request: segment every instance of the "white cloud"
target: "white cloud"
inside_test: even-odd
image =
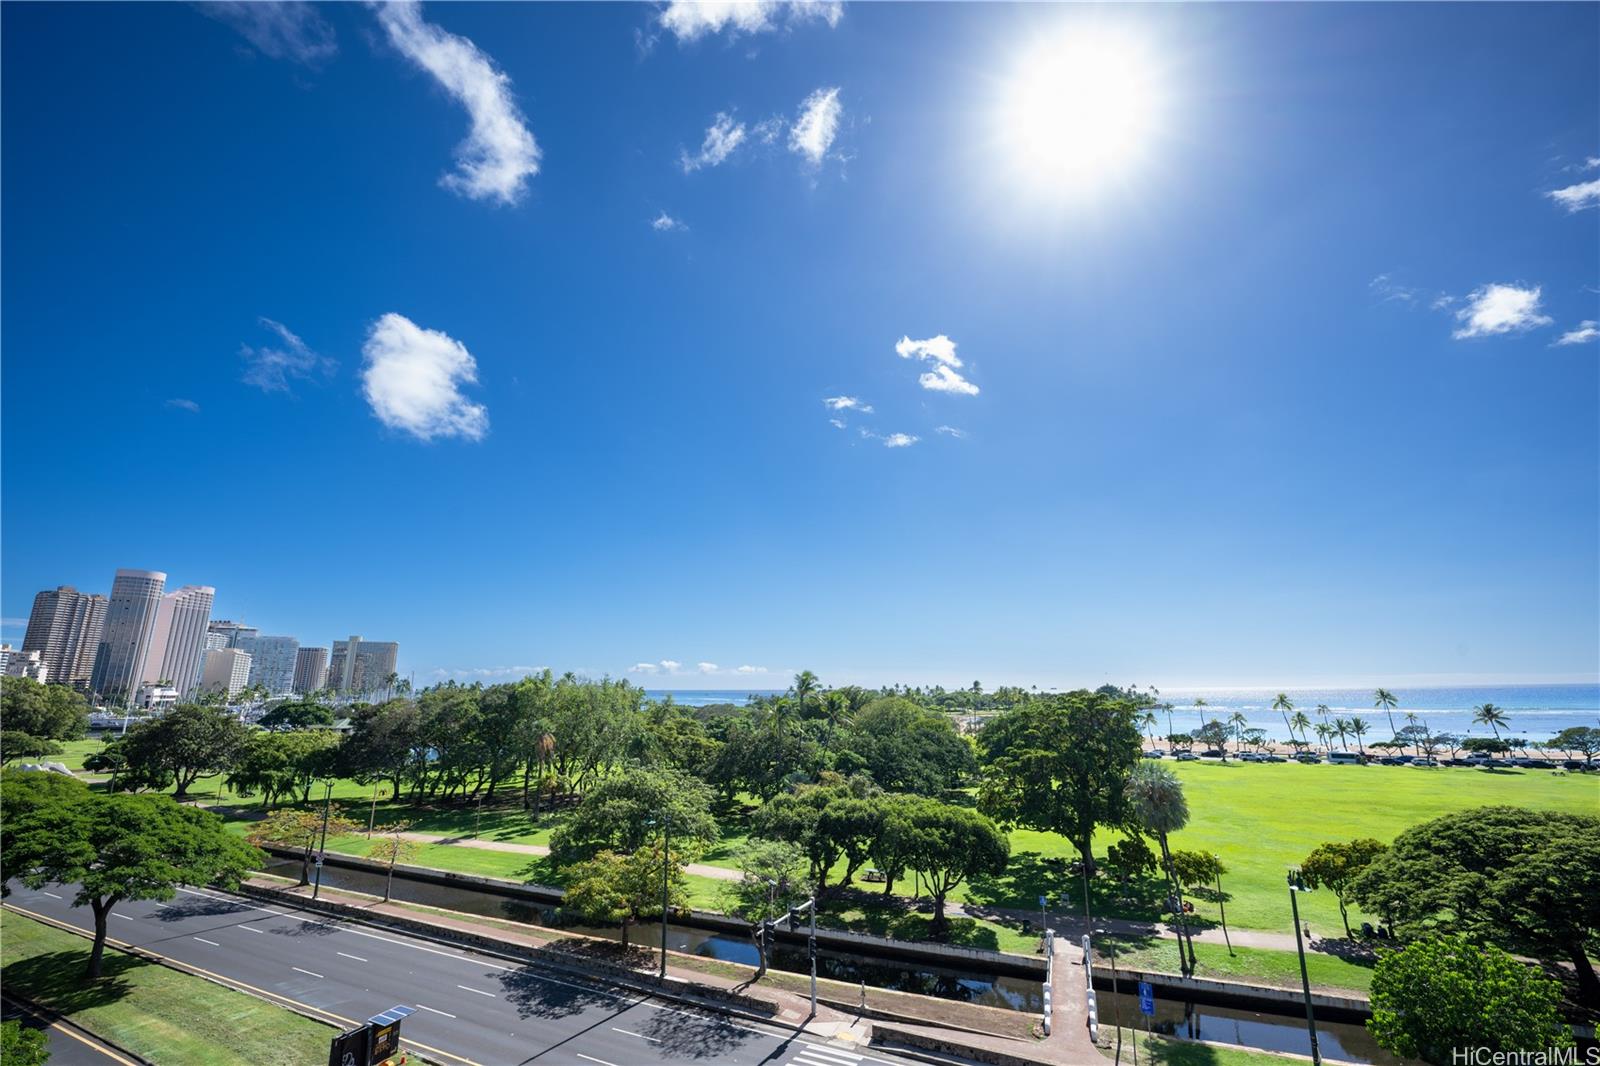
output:
[[[774,116],[759,122],[750,130],[753,137],[763,144],[772,145],[787,127],[787,120],[781,116]]]
[[[830,27],[836,26],[842,16],[843,4],[837,0],[672,0],[661,13],[659,22],[681,42],[693,42],[701,37],[727,31],[733,36],[773,31],[781,25],[792,25],[810,21],[823,21]]]
[[[663,670],[669,673],[673,673],[678,671],[682,665],[679,661],[667,660],[660,660],[660,665]]]
[[[1415,304],[1419,294],[1417,289],[1398,284],[1387,273],[1376,275],[1369,284],[1369,289],[1385,302],[1399,302],[1407,304]]]
[[[1530,288],[1511,284],[1492,283],[1480,287],[1468,295],[1466,305],[1455,314],[1464,325],[1453,332],[1454,339],[1465,339],[1524,331],[1551,324],[1552,319],[1540,313],[1541,287],[1535,286]]]
[[[199,413],[201,409],[200,405],[196,402],[190,399],[184,398],[172,398],[165,401],[165,406],[169,408],[178,409],[193,413]]]
[[[874,408],[869,404],[863,403],[858,397],[841,395],[833,397],[824,398],[823,403],[830,409],[836,411],[855,410],[863,414],[869,414],[874,413]]]
[[[925,389],[963,395],[977,395],[980,391],[979,387],[967,380],[958,372],[947,365],[940,364],[934,367],[932,371],[923,373],[918,379],[920,385]]]
[[[524,192],[527,179],[538,173],[540,151],[511,93],[511,80],[471,41],[422,20],[420,5],[412,0],[398,0],[377,7],[377,17],[395,48],[434,78],[469,111],[471,130],[456,151],[457,170],[440,178],[443,186],[470,199],[490,199],[505,204],[515,203]]]
[[[1430,310],[1438,311],[1447,309],[1456,302],[1456,297],[1445,293],[1441,293],[1430,302]]]
[[[847,428],[847,424],[844,420],[837,418],[830,418],[829,422],[836,428],[843,430],[843,429]]]
[[[673,217],[663,210],[651,223],[651,228],[658,232],[680,232],[687,231],[689,227],[682,221]]]
[[[920,438],[899,431],[882,438],[884,446],[888,448],[897,448],[908,447],[918,442]]]
[[[924,360],[931,360],[954,367],[961,367],[964,363],[956,356],[956,343],[945,335],[941,334],[934,337],[922,340],[914,340],[905,335],[896,345],[896,352],[903,358],[916,358]]]
[[[1570,212],[1576,212],[1600,204],[1600,178],[1549,191],[1545,195],[1563,206]]]
[[[819,167],[836,137],[842,110],[838,87],[816,89],[802,102],[799,116],[790,130],[789,151],[801,154],[812,168]]]
[[[702,674],[713,674],[719,671],[719,666],[715,663],[702,661],[697,663],[697,671]]]
[[[639,662],[628,668],[628,673],[651,674],[656,674],[659,670],[657,663],[647,662]]]
[[[968,435],[967,431],[954,427],[946,425],[941,425],[936,428],[937,433],[950,436],[959,439],[965,439]]]
[[[689,173],[704,167],[719,165],[737,150],[746,138],[746,129],[743,123],[737,122],[727,113],[719,112],[705,134],[700,151],[691,157],[686,150],[680,152],[680,162],[684,172]]]
[[[741,665],[736,669],[736,673],[741,674],[763,674],[768,672],[767,668],[763,666]]]
[[[1566,332],[1554,342],[1552,346],[1565,346],[1593,342],[1600,339],[1600,322],[1593,320],[1581,321],[1578,328]]]
[[[628,668],[628,673],[634,673],[652,675],[673,675],[679,673],[683,665],[681,662],[668,659],[663,659],[653,662],[639,662]]]
[[[331,376],[337,369],[337,362],[310,349],[303,340],[281,323],[262,317],[258,322],[280,337],[281,346],[255,348],[242,344],[239,355],[247,364],[242,380],[266,392],[290,392],[290,379],[303,380],[319,376]]]
[[[422,440],[455,436],[474,441],[481,439],[489,428],[486,407],[469,401],[460,391],[462,385],[476,384],[476,362],[465,347],[443,332],[420,328],[401,314],[386,313],[372,325],[364,349],[363,389],[374,414],[385,425],[411,434]]]
[[[198,5],[203,13],[230,26],[259,51],[270,58],[285,59],[313,67],[335,55],[338,50],[333,27],[325,21],[311,3],[289,2],[239,2],[208,2]]]

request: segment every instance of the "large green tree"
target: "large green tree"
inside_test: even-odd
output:
[[[1491,946],[1481,946],[1465,935],[1446,937],[1430,936],[1380,958],[1373,976],[1370,994],[1372,1014],[1368,1027],[1381,1047],[1398,1055],[1444,1066],[1461,1061],[1453,1056],[1459,1049],[1486,1049],[1497,1052],[1536,1051],[1573,1046],[1573,1033],[1560,1019],[1560,987],[1532,967]]]
[[[41,684],[27,677],[6,677],[0,687],[0,722],[5,730],[24,733],[37,738],[53,740],[72,740],[82,737],[87,728],[89,707],[81,694],[66,685]]]
[[[1310,889],[1327,888],[1333,892],[1337,901],[1347,938],[1352,937],[1348,915],[1348,907],[1356,880],[1378,856],[1388,849],[1386,845],[1372,838],[1361,838],[1350,842],[1329,842],[1316,847],[1301,864],[1300,869],[1303,881]]]
[[[235,760],[231,771],[225,779],[227,787],[242,796],[261,795],[264,808],[269,808],[278,801],[298,799],[307,803],[315,780],[331,775],[339,744],[338,735],[330,730],[306,730],[285,733],[258,732],[251,735]]]
[[[6,818],[0,829],[0,861],[9,876],[34,889],[52,883],[76,887],[74,906],[90,906],[94,920],[94,937],[87,973],[91,979],[99,978],[110,912],[122,900],[166,900],[174,897],[177,886],[219,883],[232,887],[261,861],[260,853],[228,832],[220,818],[209,812],[179,805],[166,796],[96,795],[77,783],[53,774],[12,772],[0,779]]]
[[[735,863],[741,873],[740,881],[723,884],[719,894],[722,909],[727,913],[738,915],[751,923],[751,934],[759,951],[759,967],[755,978],[763,977],[767,970],[769,944],[762,934],[762,924],[804,900],[807,890],[804,853],[797,845],[783,841],[752,840],[735,855]]]
[[[187,704],[174,707],[158,717],[134,726],[121,741],[122,752],[129,770],[148,779],[169,780],[176,784],[174,798],[183,799],[196,779],[228,770],[249,739],[250,730],[225,708]]]
[[[963,777],[972,772],[976,764],[970,743],[957,733],[948,715],[926,709],[903,697],[886,697],[872,701],[860,709],[836,739],[840,769],[849,772],[862,769],[884,790],[936,795],[959,785]]]
[[[282,703],[263,714],[258,723],[264,730],[277,731],[312,729],[326,729],[334,726],[335,718],[333,710],[327,706],[310,700]]]
[[[1586,765],[1592,766],[1595,754],[1600,753],[1600,728],[1584,726],[1566,728],[1556,734],[1549,743],[1549,747],[1568,752],[1576,751],[1583,755]]]
[[[710,811],[712,793],[704,783],[677,770],[630,769],[598,783],[585,794],[577,807],[551,835],[551,851],[561,862],[573,862],[607,849],[627,854],[661,838],[665,828],[670,831],[672,854],[688,858],[699,854],[719,838],[719,828]]]
[[[1087,869],[1094,870],[1092,842],[1096,827],[1125,825],[1131,815],[1125,785],[1140,756],[1140,735],[1136,723],[1138,710],[1135,702],[1099,693],[1081,691],[1034,699],[1006,711],[986,726],[978,737],[985,769],[979,792],[979,808],[1002,825],[1060,833],[1075,845]]]
[[[635,920],[661,914],[663,865],[658,841],[655,846],[646,847],[625,855],[607,849],[573,866],[562,904],[563,911],[586,921],[602,923],[619,922],[622,927],[622,944],[627,947],[630,927]],[[668,904],[672,909],[682,909],[688,905],[687,884],[681,859],[674,850],[671,865],[666,869]]]
[[[866,778],[854,778],[845,783],[830,773],[822,784],[800,786],[767,802],[752,818],[751,833],[758,838],[788,842],[800,848],[810,862],[809,878],[819,896],[825,889],[830,870],[842,859],[847,867],[841,883],[846,884],[869,857],[881,825],[882,807],[875,787]]]
[[[1009,863],[1009,840],[989,818],[970,809],[934,800],[923,800],[912,809],[911,822],[915,843],[908,862],[932,897],[934,910],[930,931],[934,936],[943,935],[948,925],[945,909],[948,893],[973,877],[1001,875]]]
[[[1511,951],[1572,963],[1582,1002],[1600,1008],[1600,987],[1590,955],[1600,948],[1600,909],[1592,905],[1600,896],[1600,816],[1500,806],[1480,808],[1447,815],[1404,831],[1356,880],[1352,895],[1367,911],[1387,917],[1402,938],[1434,932],[1466,932]]]
[[[357,832],[361,827],[354,822],[328,810],[326,823],[323,810],[283,808],[273,812],[263,819],[253,824],[248,833],[248,839],[255,844],[273,844],[296,849],[302,862],[300,884],[308,884],[313,861],[325,837]]]

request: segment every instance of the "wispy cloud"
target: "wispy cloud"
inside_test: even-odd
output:
[[[946,425],[941,425],[936,428],[936,432],[943,435],[947,435],[957,439],[965,439],[969,434],[964,430],[959,428]]]
[[[1490,283],[1480,287],[1469,294],[1465,306],[1456,312],[1456,318],[1464,324],[1452,333],[1455,339],[1465,339],[1519,332],[1551,324],[1553,319],[1541,313],[1541,287],[1529,287],[1517,284]]]
[[[473,42],[423,20],[420,5],[412,0],[397,0],[377,7],[377,18],[398,51],[435,78],[444,89],[466,108],[472,121],[469,134],[456,150],[457,171],[442,176],[441,185],[471,199],[487,199],[510,205],[522,197],[528,179],[538,172],[540,151],[511,93],[511,81]]]
[[[336,55],[338,50],[335,33],[332,26],[324,20],[312,4],[295,2],[239,2],[202,2],[198,6],[203,13],[233,28],[261,53],[273,59],[285,59],[308,66],[315,67]]]
[[[705,167],[713,167],[719,165],[732,155],[746,139],[746,128],[742,122],[737,122],[727,112],[719,112],[705,133],[700,151],[692,156],[685,150],[680,151],[680,165],[686,174]]]
[[[920,438],[914,435],[899,432],[883,435],[864,428],[859,430],[859,434],[862,439],[879,441],[886,448],[900,448],[909,447],[919,442]]]
[[[1415,304],[1419,296],[1419,290],[1396,283],[1390,274],[1378,274],[1369,283],[1369,289],[1384,302],[1396,302],[1408,304]]]
[[[703,674],[713,674],[718,672],[719,668],[716,663],[702,661],[697,664],[697,672]]]
[[[829,421],[831,425],[838,429],[844,430],[843,429],[847,428],[847,424],[844,420],[837,418],[830,418]]]
[[[460,387],[477,383],[475,359],[462,344],[442,332],[420,328],[402,314],[387,313],[373,324],[363,348],[365,367],[363,374],[364,393],[375,416],[385,425],[426,441],[439,437],[459,437],[477,442],[488,432],[488,418],[485,406],[468,401]]]
[[[1549,191],[1545,194],[1570,212],[1577,212],[1600,204],[1600,178]]]
[[[266,392],[290,392],[290,381],[331,377],[337,370],[338,362],[314,351],[298,336],[280,322],[262,316],[259,323],[278,336],[280,344],[258,348],[241,344],[239,355],[247,366],[241,380]]]
[[[653,230],[660,232],[686,232],[689,228],[686,223],[672,216],[664,210],[650,223]]]
[[[1583,320],[1577,328],[1564,333],[1554,342],[1552,346],[1565,346],[1595,342],[1600,339],[1600,322],[1593,320]]]
[[[830,409],[835,411],[854,410],[864,414],[874,414],[874,408],[870,405],[853,396],[842,395],[824,398],[822,402]]]
[[[837,134],[842,110],[839,87],[815,89],[801,104],[799,115],[790,130],[789,149],[803,157],[812,169],[821,165]]]
[[[843,5],[839,0],[672,0],[659,15],[660,24],[681,42],[690,42],[726,31],[731,36],[769,32],[783,26],[790,26],[818,20],[833,28],[842,17]]]
[[[192,413],[199,413],[201,409],[200,405],[195,401],[185,398],[171,398],[165,401],[164,406],[169,408],[182,410]]]
[[[527,665],[512,665],[510,666],[475,667],[437,667],[430,671],[431,676],[441,681],[453,678],[458,679],[500,680],[517,679],[542,673],[550,667]]]

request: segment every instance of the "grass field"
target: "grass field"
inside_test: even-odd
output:
[[[1181,1040],[1138,1032],[1122,1027],[1122,1062],[1131,1064],[1135,1037],[1140,1063],[1149,1066],[1284,1066],[1288,1063],[1305,1063],[1307,1059]],[[1110,1026],[1101,1029],[1102,1039],[1116,1040],[1116,1031]],[[1114,1060],[1112,1051],[1102,1049],[1108,1063]]]
[[[1225,945],[1197,942],[1194,947],[1197,962],[1196,975],[1203,978],[1246,980],[1295,989],[1301,987],[1297,952],[1237,947],[1231,955]],[[1097,954],[1103,962],[1108,951],[1114,948],[1116,965],[1121,968],[1172,973],[1179,973],[1177,940],[1132,939],[1101,936],[1097,942]],[[1306,957],[1308,976],[1313,986],[1361,991],[1370,990],[1372,966],[1321,953],[1308,952]]]
[[[90,947],[86,939],[13,913],[4,913],[0,945],[1,976],[8,990],[59,1012],[86,1029],[147,1060],[169,1066],[217,1066],[221,1064],[299,1064],[325,1061],[333,1029],[244,994],[107,947],[101,981],[91,984],[82,979]]]

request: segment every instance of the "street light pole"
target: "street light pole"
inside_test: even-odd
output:
[[[668,911],[669,903],[669,879],[670,861],[669,857],[670,841],[670,813],[663,813],[663,861],[662,884],[662,912],[660,962],[660,978],[664,980],[667,973]]]
[[[1302,882],[1298,869],[1291,869],[1288,875],[1288,882],[1294,928],[1300,967],[1308,1030],[1313,1066],[1321,1066],[1320,1050],[1314,1017],[1307,967],[1302,939],[1300,920],[1298,916],[1297,893],[1307,891]]]
[[[325,851],[326,840],[331,804],[331,779],[325,783],[325,802],[318,853],[315,864],[315,881],[313,887],[312,899],[317,900],[320,889],[320,883]]]

